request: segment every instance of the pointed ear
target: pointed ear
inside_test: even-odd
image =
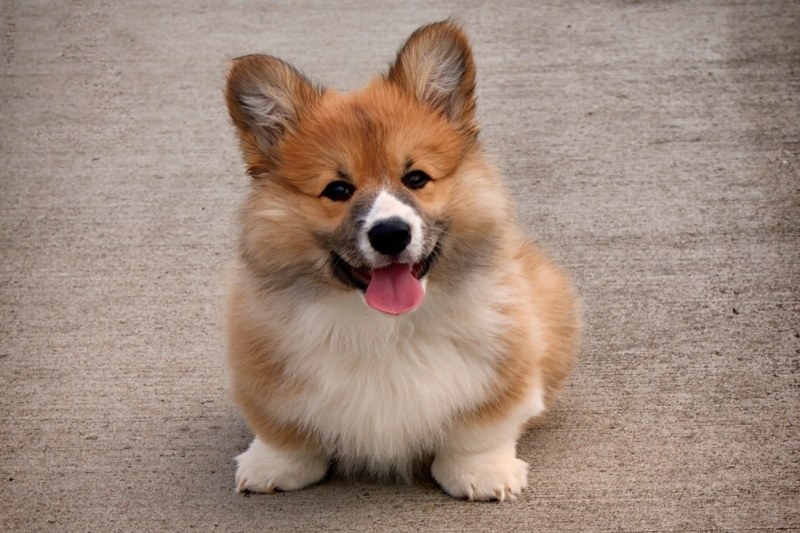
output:
[[[396,60],[386,76],[388,80],[404,88],[422,102],[441,112],[451,120],[471,130],[477,131],[475,120],[475,66],[469,42],[463,30],[457,25],[449,21],[444,21],[423,26],[413,33],[398,53]]]
[[[226,93],[227,107],[233,122],[238,131],[244,152],[249,164],[253,164],[259,153],[270,157],[286,132],[296,125],[301,114],[321,95],[321,91],[291,66],[276,58],[264,55],[250,55],[235,59],[228,75]]]

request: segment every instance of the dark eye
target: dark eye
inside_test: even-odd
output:
[[[355,187],[348,182],[339,180],[337,181],[330,182],[323,191],[321,195],[334,201],[341,202],[348,201],[355,191]]]
[[[405,186],[409,188],[414,190],[423,188],[427,183],[431,179],[429,175],[424,172],[420,170],[412,170],[402,177],[402,181]]]

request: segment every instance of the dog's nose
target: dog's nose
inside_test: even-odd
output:
[[[411,234],[409,225],[400,218],[391,218],[383,221],[376,224],[369,230],[368,235],[369,240],[373,248],[380,253],[386,255],[396,255],[402,252],[407,246],[411,240]]]

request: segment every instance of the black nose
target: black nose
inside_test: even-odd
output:
[[[410,228],[407,223],[398,218],[391,218],[375,224],[369,231],[368,236],[369,240],[373,248],[380,253],[386,255],[396,255],[402,252],[410,242],[411,238]]]

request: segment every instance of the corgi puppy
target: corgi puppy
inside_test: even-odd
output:
[[[227,79],[226,101],[252,182],[240,216],[239,259],[229,296],[227,317],[228,353],[234,398],[256,438],[237,459],[236,491],[268,492],[297,490],[321,480],[333,464],[340,470],[409,480],[417,465],[429,466],[433,477],[451,496],[473,500],[513,500],[527,485],[527,464],[516,456],[516,442],[528,422],[551,406],[576,357],[578,333],[576,302],[567,277],[515,225],[509,195],[481,149],[475,114],[475,65],[467,38],[458,25],[448,21],[422,26],[406,41],[388,71],[357,92],[343,93],[316,85],[287,63],[266,55],[250,55],[234,60]]]

